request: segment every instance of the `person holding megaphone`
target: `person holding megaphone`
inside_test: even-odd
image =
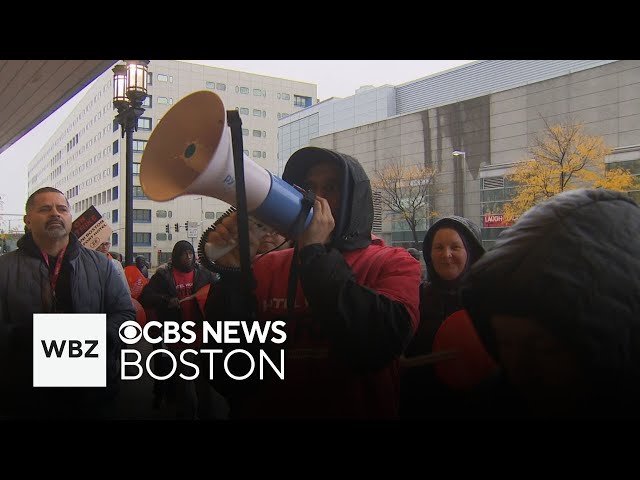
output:
[[[213,375],[212,386],[229,398],[232,418],[279,417],[335,417],[388,418],[397,416],[398,398],[398,359],[415,332],[419,319],[418,285],[421,277],[420,267],[405,249],[389,247],[379,238],[372,235],[373,207],[370,181],[361,165],[352,156],[321,148],[307,147],[294,152],[284,169],[283,180],[316,194],[311,220],[295,240],[295,247],[255,257],[265,230],[250,229],[249,236],[255,286],[252,301],[247,301],[242,292],[237,236],[237,216],[235,212],[225,217],[207,238],[218,252],[235,245],[234,249],[214,261],[221,278],[212,285],[206,305],[206,321],[211,322],[255,318],[259,321],[285,320],[287,337],[284,345],[286,364],[284,380],[274,378],[249,384],[232,380],[222,375]]]

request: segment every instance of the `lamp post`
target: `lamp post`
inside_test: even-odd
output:
[[[115,65],[113,69],[113,105],[118,111],[116,119],[122,128],[122,138],[126,137],[125,200],[125,265],[133,265],[133,132],[137,130],[137,121],[144,111],[142,105],[147,95],[147,77],[149,60],[128,60],[123,64]]]
[[[455,182],[454,197],[454,215],[464,216],[464,197],[465,193],[464,182],[464,166],[466,162],[466,155],[465,151],[454,150],[452,154],[454,158],[462,160],[456,165],[454,165]]]

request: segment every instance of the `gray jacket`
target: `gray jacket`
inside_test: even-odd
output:
[[[18,249],[0,257],[0,381],[4,390],[11,385],[23,387],[31,382],[32,358],[33,314],[51,312],[43,293],[50,288],[48,268],[30,233],[19,239]],[[72,312],[77,313],[107,313],[107,380],[111,390],[117,381],[120,350],[119,326],[125,321],[135,320],[135,312],[130,295],[114,267],[107,257],[97,252],[84,248],[72,233],[64,258],[65,267],[70,273]]]

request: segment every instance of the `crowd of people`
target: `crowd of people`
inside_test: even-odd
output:
[[[201,373],[191,380],[182,362],[170,378],[154,380],[149,392],[148,417],[161,408],[166,418],[187,419],[303,418],[600,418],[637,416],[635,404],[640,398],[640,208],[628,195],[602,189],[582,189],[562,193],[530,209],[500,235],[491,251],[483,248],[479,227],[467,218],[446,215],[432,223],[423,240],[422,251],[392,247],[372,233],[373,209],[371,182],[359,162],[351,156],[324,148],[306,147],[295,152],[286,164],[282,179],[314,193],[312,220],[301,233],[290,239],[280,233],[249,229],[250,277],[239,266],[237,211],[233,208],[203,233],[198,255],[189,241],[175,243],[170,261],[150,276],[148,260],[138,256],[135,267],[143,279],[136,293],[118,255],[106,241],[94,251],[83,246],[71,232],[71,212],[65,195],[51,187],[40,188],[27,199],[25,219],[29,231],[18,243],[18,249],[0,257],[0,379],[4,393],[0,397],[0,417],[83,417],[118,418],[117,403],[121,387],[119,356],[122,344],[118,331],[123,322],[135,319],[139,301],[146,321],[194,323],[196,339],[188,348],[216,350],[221,356],[191,358]],[[105,313],[107,317],[107,388],[37,388],[32,385],[33,315],[37,313]],[[224,356],[241,347],[253,352],[256,346],[203,338],[203,322],[235,325],[250,321],[263,325],[282,322],[285,345],[260,344],[268,355],[283,350],[286,375],[269,374],[243,382],[220,372],[247,370],[247,358]],[[154,355],[155,373],[170,373],[171,367],[165,355]],[[236,247],[218,259],[205,259],[207,244],[221,251]],[[179,343],[169,346],[155,344],[181,357],[188,346]]]

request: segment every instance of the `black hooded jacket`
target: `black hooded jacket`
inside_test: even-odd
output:
[[[448,216],[439,219],[430,227],[423,242],[423,252],[427,273],[427,281],[420,286],[420,323],[415,335],[403,355],[408,358],[431,353],[436,333],[446,318],[453,313],[463,308],[460,296],[460,285],[465,274],[469,269],[484,253],[481,241],[481,233],[479,227],[469,220],[458,216]],[[436,377],[432,364],[410,367],[403,370],[401,380],[401,416],[405,418],[428,418],[464,417],[472,414],[468,407],[466,397],[451,390]],[[452,228],[461,236],[467,252],[467,262],[463,275],[452,281],[446,281],[439,276],[434,268],[431,256],[432,244],[437,231],[443,228]]]
[[[467,264],[465,268],[465,273],[485,252],[481,242],[481,233],[479,228],[476,224],[465,218],[453,215],[438,219],[429,229],[423,242],[423,256],[425,260],[428,280],[421,285],[421,295],[420,310],[421,318],[419,327],[414,338],[405,352],[406,357],[431,353],[434,336],[442,323],[450,314],[463,308],[461,299],[459,294],[462,277],[451,282],[447,282],[440,278],[435,270],[431,257],[431,251],[433,240],[437,231],[442,228],[452,228],[461,236],[467,251]]]
[[[178,263],[180,257],[185,250],[189,250],[193,253],[195,258],[194,248],[189,242],[182,240],[175,244],[172,253],[172,261],[158,268],[150,280],[141,293],[139,301],[145,309],[154,309],[156,317],[161,321],[171,321],[182,322],[182,317],[181,310],[176,308],[172,309],[168,308],[169,301],[173,298],[178,298],[175,280],[173,274],[173,270]],[[215,277],[210,271],[204,269],[195,262],[193,266],[194,272],[192,292],[195,293],[206,285],[213,282]],[[201,310],[197,309],[194,312],[199,318]],[[200,318],[196,319],[201,322]]]
[[[279,392],[272,392],[257,415],[314,416],[394,416],[396,406],[395,362],[411,337],[417,322],[417,287],[420,277],[420,266],[405,250],[381,246],[381,240],[372,241],[373,206],[370,182],[361,165],[350,156],[321,148],[307,147],[294,153],[288,161],[282,178],[291,184],[303,185],[307,171],[319,161],[333,161],[342,171],[341,206],[330,245],[310,244],[301,250],[291,249],[269,253],[254,261],[258,320],[281,318],[287,322],[287,352],[300,351],[304,343],[307,360],[299,359],[288,363],[289,372],[298,369],[307,369],[307,373],[292,381],[282,401],[275,401]],[[249,318],[245,307],[251,303],[238,296],[237,275],[223,272],[219,283],[212,289],[207,304],[207,320],[231,319],[244,320]],[[294,312],[287,311],[282,300],[289,298],[291,274],[297,275],[300,281],[293,284],[296,301]],[[213,383],[215,387],[233,395],[231,387]],[[328,353],[328,360],[315,360],[310,356],[312,352],[319,357]],[[259,396],[251,401],[257,405]],[[255,408],[248,415],[256,414]]]
[[[594,395],[582,403],[578,415],[597,416],[603,415],[638,416],[640,396],[640,209],[627,194],[598,189],[570,191],[556,196],[530,210],[520,218],[516,224],[501,234],[492,250],[473,266],[462,293],[463,301],[487,349],[500,364],[490,323],[491,314],[506,314],[534,319],[576,355],[594,390]]]

